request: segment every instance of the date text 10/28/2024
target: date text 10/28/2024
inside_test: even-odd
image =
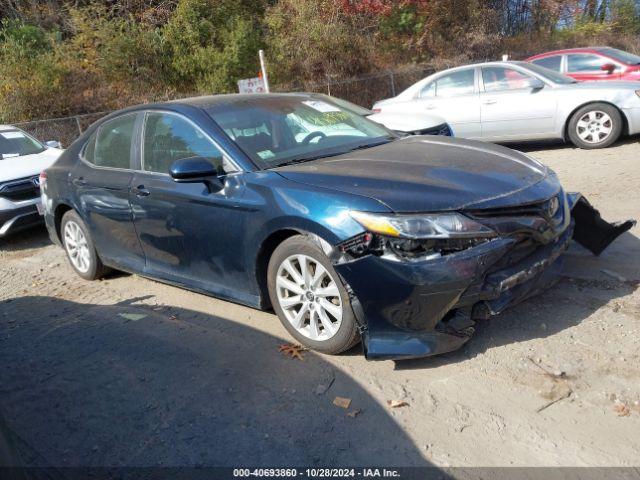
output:
[[[363,468],[359,469],[351,468],[342,469],[338,468],[311,468],[300,470],[292,468],[283,468],[247,469],[239,468],[233,470],[233,476],[237,478],[246,477],[256,477],[260,478],[264,477],[289,478],[301,477],[306,478],[355,478],[359,477],[366,478],[397,478],[401,476],[397,470],[382,468]]]

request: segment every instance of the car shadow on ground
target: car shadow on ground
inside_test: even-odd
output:
[[[640,272],[640,239],[628,232],[619,237],[610,248],[612,252],[605,251],[600,257],[593,256],[591,253],[574,243],[565,255],[565,267],[563,275],[558,283],[539,295],[525,301],[488,320],[481,320],[476,323],[474,336],[459,350],[439,356],[396,362],[395,368],[399,370],[433,368],[470,359],[490,349],[510,344],[537,339],[546,338],[579,324],[598,310],[618,299],[632,294],[640,285],[638,278],[628,279],[622,276],[618,278],[603,272],[617,271],[621,263],[626,263],[630,271]],[[616,264],[617,268],[610,265]]]
[[[429,466],[422,454],[391,416],[391,411],[377,403],[356,381],[312,352],[304,352],[304,361],[288,358],[278,351],[281,340],[232,320],[185,309],[141,304],[137,298],[117,305],[83,304],[51,297],[35,296],[0,301],[0,364],[12,367],[0,369],[0,408],[10,431],[28,451],[24,457],[57,467],[76,466],[276,466],[297,465],[320,466],[354,465]],[[332,403],[336,396],[352,399],[349,408],[343,409]]]

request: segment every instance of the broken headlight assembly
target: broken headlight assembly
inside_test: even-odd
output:
[[[397,260],[423,260],[438,257],[467,249],[485,242],[497,236],[496,232],[486,226],[459,213],[419,214],[406,215],[382,214],[355,211],[351,211],[350,216],[368,231],[348,240],[339,245],[341,251],[357,258],[370,253]]]

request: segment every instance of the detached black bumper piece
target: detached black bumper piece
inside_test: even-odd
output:
[[[376,255],[366,255],[334,266],[350,287],[354,312],[361,325],[364,352],[368,359],[401,359],[414,358],[450,352],[462,346],[473,335],[475,321],[488,318],[541,292],[553,285],[561,278],[565,253],[573,238],[597,255],[618,236],[632,227],[636,222],[630,221],[619,224],[611,224],[601,219],[599,214],[583,197],[567,195],[565,220],[558,223],[548,222],[554,235],[522,235],[522,227],[531,225],[531,217],[524,217],[520,223],[514,217],[508,220],[514,224],[514,235],[504,235],[471,248],[432,259],[416,261],[396,261]],[[572,207],[575,213],[568,219]]]
[[[632,228],[636,224],[636,220],[628,220],[624,222],[615,223],[611,224],[602,219],[600,214],[584,197],[580,196],[573,208],[572,213],[576,225],[573,238],[577,242],[591,251],[595,255],[599,255],[619,236]]]

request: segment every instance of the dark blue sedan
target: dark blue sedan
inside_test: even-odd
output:
[[[41,178],[45,217],[52,240],[63,246],[75,271],[86,280],[97,279],[111,268],[134,273],[257,308],[273,308],[289,333],[300,343],[325,353],[340,353],[362,340],[368,358],[406,358],[442,353],[460,347],[473,333],[475,321],[495,314],[552,284],[562,268],[562,255],[573,237],[596,254],[634,223],[609,224],[578,194],[566,194],[552,171],[523,154],[502,147],[445,137],[400,137],[362,116],[356,107],[323,95],[303,94],[209,96],[135,107],[113,113],[90,127]]]

